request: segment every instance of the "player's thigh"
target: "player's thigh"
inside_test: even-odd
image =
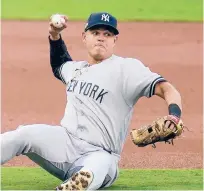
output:
[[[24,153],[23,154],[29,153],[33,153],[37,154],[43,158],[44,158],[49,161],[56,162],[67,162],[68,158],[68,152],[69,138],[64,128],[59,126],[52,126],[44,124],[32,124],[34,125],[29,125],[21,126],[17,129],[19,132],[19,138],[23,139],[28,149],[25,149]]]
[[[24,140],[27,145],[23,154],[29,157],[33,161],[50,173],[60,179],[64,181],[66,178],[67,173],[70,168],[72,164],[76,159],[81,156],[75,151],[75,146],[79,143],[76,143],[63,127],[59,126],[53,126],[42,124],[34,124],[32,125],[28,125],[19,127],[18,129],[20,137]]]
[[[71,175],[77,171],[80,170],[85,169],[92,171],[94,179],[89,187],[89,189],[94,189],[94,190],[99,188],[104,187],[107,185],[111,185],[114,181],[116,178],[118,167],[117,169],[117,164],[115,161],[113,156],[107,152],[102,150],[102,151],[91,152],[85,155],[76,161],[73,165],[70,172]]]

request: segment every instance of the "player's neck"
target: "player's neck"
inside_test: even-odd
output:
[[[90,66],[91,65],[98,64],[107,59],[111,57],[113,55],[111,55],[107,57],[102,59],[96,59],[90,56],[88,56],[88,60],[87,60]]]

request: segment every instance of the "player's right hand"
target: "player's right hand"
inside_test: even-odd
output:
[[[67,28],[68,17],[65,15],[60,15],[65,19],[65,23],[62,24],[64,25],[60,28],[58,28],[54,27],[54,26],[51,21],[51,19],[52,15],[50,18],[49,26],[49,30],[50,38],[53,40],[58,40],[60,37],[60,33],[66,28]]]

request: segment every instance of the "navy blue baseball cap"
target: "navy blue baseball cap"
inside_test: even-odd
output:
[[[119,32],[117,28],[117,19],[113,16],[110,14],[106,12],[100,12],[98,13],[93,13],[90,15],[88,19],[85,27],[85,31],[86,31],[94,27],[100,26],[104,26],[111,29],[115,35],[119,34]]]

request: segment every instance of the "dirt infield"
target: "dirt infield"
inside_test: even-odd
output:
[[[203,85],[202,78],[202,23],[121,23],[119,26],[121,34],[116,49],[116,54],[123,56],[139,58],[154,71],[159,73],[176,86],[182,95],[183,101],[183,119],[185,123],[192,132],[186,131],[183,137],[175,141],[175,145],[173,146],[166,144],[157,144],[157,148],[153,149],[151,146],[144,148],[137,148],[133,145],[128,136],[123,152],[120,164],[121,168],[202,168],[202,132],[202,108],[203,104],[202,89]],[[48,22],[24,22],[2,21],[2,132],[16,129],[17,126],[21,124],[44,123],[49,124],[59,124],[60,120],[63,115],[66,98],[63,85],[53,77],[49,63],[48,26]],[[154,96],[152,99],[141,99],[135,107],[135,114],[132,120],[131,128],[139,126],[148,123],[156,118],[167,114],[167,108],[164,101]],[[84,24],[80,22],[70,22],[67,30],[63,33],[63,37],[73,58],[77,60],[86,59],[86,52],[81,41],[81,31],[83,30]],[[16,157],[4,166],[20,165],[27,166],[34,166],[35,164],[24,156]]]

